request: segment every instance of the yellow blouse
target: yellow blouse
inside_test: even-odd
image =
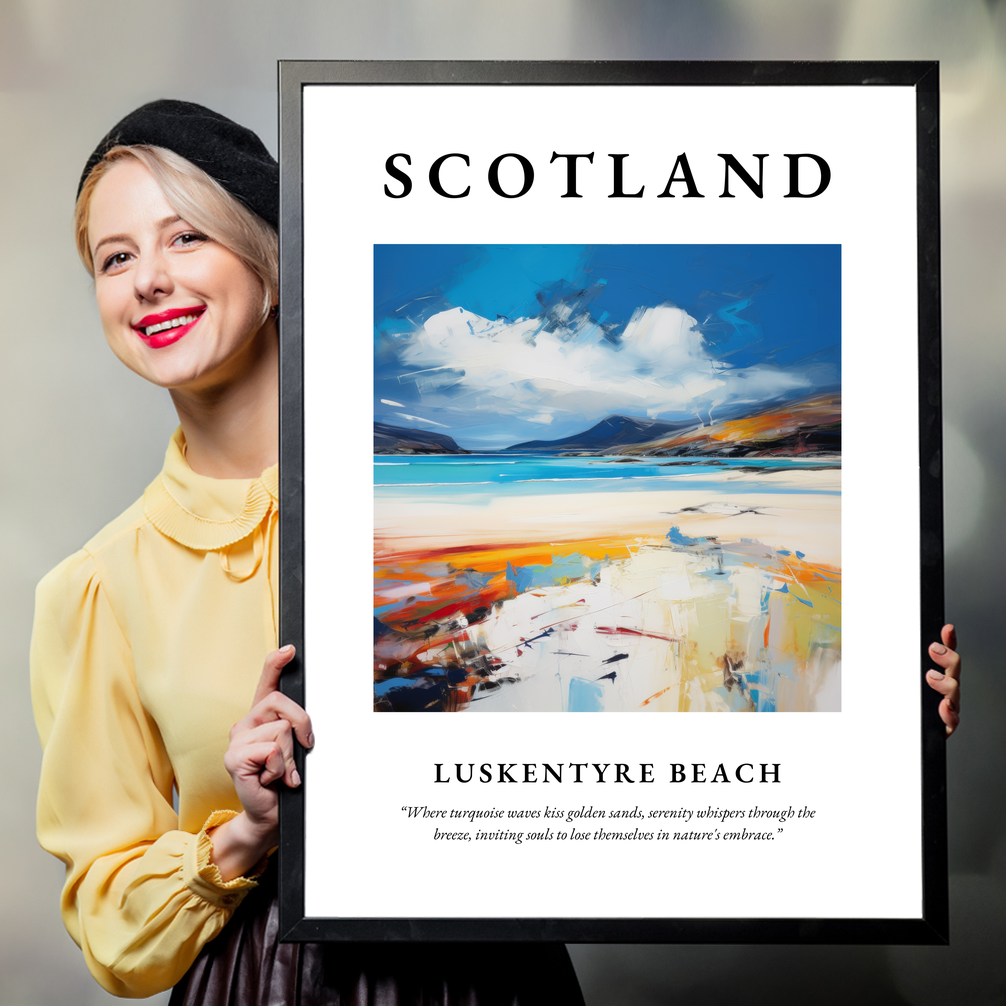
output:
[[[144,997],[171,987],[183,976],[204,944],[217,935],[255,881],[242,877],[225,883],[209,858],[211,846],[205,831],[241,810],[223,761],[230,727],[248,712],[265,655],[276,646],[278,586],[277,525],[278,468],[272,467],[255,480],[218,480],[194,474],[184,459],[184,440],[179,429],[170,442],[163,469],[138,502],[45,577],[38,586],[31,654],[32,695],[36,722],[44,750],[37,814],[39,842],[67,865],[61,903],[65,926],[83,951],[89,969],[103,988],[119,996]]]

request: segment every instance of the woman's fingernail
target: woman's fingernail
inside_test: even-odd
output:
[[[307,737],[306,742],[307,747],[313,747],[315,743],[315,738],[313,732],[310,732]]]
[[[929,676],[936,680],[942,680],[945,676],[944,674],[931,668],[928,672]]]
[[[294,769],[291,775],[291,779],[294,787],[299,787],[301,784],[301,779],[298,771]]]
[[[285,655],[293,651],[294,648],[292,644],[287,644],[281,648],[279,652]]]
[[[939,654],[944,654],[947,652],[947,648],[943,644],[939,643],[933,643],[930,648],[932,652]]]

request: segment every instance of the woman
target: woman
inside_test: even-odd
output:
[[[583,1003],[568,956],[561,945],[484,947],[476,945],[279,945],[270,852],[277,843],[277,785],[299,786],[293,743],[313,746],[307,713],[277,690],[279,675],[294,654],[291,646],[276,650],[278,388],[277,271],[278,171],[256,135],[202,106],[163,100],[140,108],[113,127],[87,163],[78,192],[76,234],[79,254],[92,276],[106,340],[126,367],[170,392],[181,423],[168,447],[164,468],[140,500],[43,579],[38,590],[32,649],[33,704],[44,751],[38,810],[39,841],[66,864],[63,918],[99,984],[119,996],[147,996],[176,985],[172,1003],[341,1003],[379,999],[383,1003]]]

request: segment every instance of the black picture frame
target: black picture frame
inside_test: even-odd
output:
[[[911,87],[915,91],[917,168],[919,489],[920,505],[921,637],[917,642],[923,724],[921,728],[922,814],[918,830],[923,866],[921,915],[917,918],[319,918],[305,915],[305,806],[311,798],[311,760],[299,749],[296,758],[304,784],[299,790],[282,790],[279,865],[281,933],[286,941],[529,941],[667,943],[939,944],[949,942],[944,728],[937,715],[938,696],[925,685],[928,642],[939,638],[944,606],[943,585],[940,336],[939,77],[935,62],[426,62],[282,61],[279,66],[281,196],[280,225],[281,449],[281,569],[280,640],[298,645],[297,657],[284,674],[281,688],[310,711],[309,652],[304,647],[304,570],[304,495],[302,120],[302,94],[307,85],[410,85],[447,88],[461,84],[503,88],[515,84],[596,86],[615,85],[786,87],[796,86]]]

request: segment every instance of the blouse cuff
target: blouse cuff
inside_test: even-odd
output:
[[[188,888],[203,899],[220,908],[233,909],[243,900],[248,891],[258,886],[256,880],[264,871],[269,863],[266,855],[247,875],[224,881],[217,866],[211,860],[213,846],[208,831],[236,817],[239,812],[232,810],[221,810],[212,812],[193,842],[186,843],[183,859],[183,878]]]

